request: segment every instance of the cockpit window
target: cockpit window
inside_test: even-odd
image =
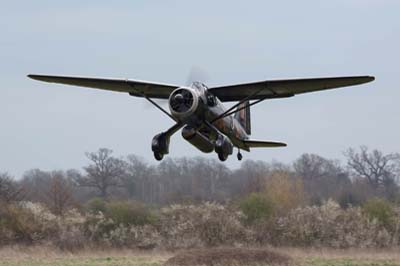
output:
[[[203,91],[207,90],[207,88],[203,83],[199,82],[194,82],[192,83],[194,88],[199,90]]]
[[[215,106],[216,104],[216,99],[214,95],[210,93],[207,93],[207,105],[210,106]]]
[[[202,88],[202,84],[198,82],[193,82],[193,87],[199,90],[203,89]]]

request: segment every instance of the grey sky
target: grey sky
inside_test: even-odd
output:
[[[253,138],[288,142],[289,146],[283,149],[260,149],[244,154],[245,158],[268,160],[275,159],[288,162],[305,152],[317,153],[330,158],[342,158],[342,153],[346,148],[364,144],[387,152],[400,151],[399,133],[400,93],[398,86],[400,54],[400,1],[369,0],[311,1],[159,1],[18,1],[0,1],[0,122],[0,171],[8,171],[17,177],[30,168],[53,169],[79,168],[87,163],[84,152],[106,147],[113,149],[116,155],[135,153],[153,162],[150,144],[152,137],[172,124],[166,116],[144,103],[142,99],[118,93],[41,83],[25,78],[28,73],[124,77],[179,84],[184,84],[191,68],[195,66],[205,70],[209,78],[208,85],[218,85],[278,78],[353,75],[363,74],[376,76],[376,82],[365,85],[265,102],[252,108]],[[177,134],[172,140],[170,151],[172,157],[201,155],[199,151],[186,142]],[[231,168],[239,165],[232,156],[227,163]],[[216,159],[215,154],[203,155]]]

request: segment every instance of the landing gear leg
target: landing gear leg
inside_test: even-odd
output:
[[[154,154],[154,156],[157,161],[161,161],[165,155],[169,153],[169,147],[170,137],[178,130],[184,125],[180,123],[177,123],[172,127],[165,132],[158,134],[153,138],[152,143],[152,150]]]
[[[240,162],[243,158],[243,157],[240,151],[240,150],[239,148],[237,155],[237,158]]]

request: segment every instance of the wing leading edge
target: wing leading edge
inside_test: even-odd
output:
[[[217,96],[222,101],[237,101],[249,97],[248,100],[253,100],[267,98],[277,98],[290,97],[297,94],[337,88],[362,84],[373,81],[375,78],[372,76],[353,76],[349,77],[340,77],[318,78],[296,79],[272,80],[241,84],[216,87],[210,88],[210,92]]]
[[[130,95],[142,97],[145,96],[152,98],[167,99],[173,90],[180,86],[137,80],[126,79],[106,78],[94,78],[88,77],[66,76],[38,75],[31,74],[27,76],[35,80],[36,80],[67,85],[71,85],[112,91],[129,93]]]
[[[373,81],[375,78],[371,76],[355,76],[351,77],[341,77],[319,78],[272,80],[257,82],[216,87],[211,88],[208,90],[222,101],[237,101],[248,97],[248,100],[252,100],[270,98],[277,98],[290,97],[297,94],[357,85]],[[167,99],[173,90],[180,86],[137,80],[109,78],[100,78],[69,76],[35,75],[32,74],[27,77],[40,81],[93,88],[121,92],[125,92],[131,95],[141,97],[145,96],[153,98]]]

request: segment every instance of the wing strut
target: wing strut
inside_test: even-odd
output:
[[[174,117],[158,104],[153,100],[147,96],[147,95],[136,90],[135,91],[136,94],[140,94],[143,97],[158,109],[168,116],[169,117],[176,122],[178,122]],[[129,92],[129,95],[133,96],[137,96],[135,95]],[[134,90],[134,88],[135,87],[128,83],[128,85],[132,87]]]
[[[266,88],[263,88],[248,96],[241,100],[223,113],[211,121],[210,123],[213,123],[218,120],[231,115],[240,111],[248,107],[252,106],[261,102],[267,99],[281,98],[290,97],[294,96],[294,94],[279,94],[272,90],[267,88],[273,95],[268,95],[264,96],[257,100],[251,103],[246,104],[240,108],[236,109],[239,105],[245,102],[255,96],[259,93],[265,89]]]
[[[153,100],[145,95],[142,96],[157,108],[168,116],[172,119],[177,122],[177,121],[174,117],[158,104]]]

